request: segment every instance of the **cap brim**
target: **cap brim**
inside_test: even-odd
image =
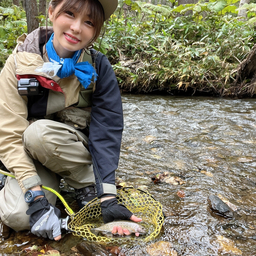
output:
[[[103,8],[105,16],[105,20],[106,20],[113,14],[116,9],[118,4],[118,0],[98,0],[101,4]]]

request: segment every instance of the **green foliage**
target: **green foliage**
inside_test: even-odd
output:
[[[0,0],[0,6],[3,7],[8,7],[12,5],[12,0]]]
[[[247,14],[247,16],[251,19],[249,19],[248,23],[253,24],[255,24],[256,22],[256,4],[254,3],[250,3],[252,4],[245,4],[237,10],[246,10]]]
[[[12,51],[16,44],[17,37],[26,32],[27,28],[26,17],[25,11],[21,8],[16,6],[11,6],[13,7],[0,7],[0,66],[4,63],[6,59]]]
[[[156,90],[184,90],[191,88],[195,91],[210,91],[220,95],[229,89],[234,78],[232,72],[247,55],[256,41],[256,34],[254,27],[256,20],[256,4],[245,5],[241,7],[247,10],[247,20],[237,16],[239,0],[221,0],[217,1],[211,0],[207,2],[200,1],[196,4],[189,4],[171,7],[162,5],[155,5],[138,1],[124,0],[119,2],[118,9],[105,26],[106,31],[104,37],[100,37],[94,46],[107,55],[112,63],[121,87],[131,91],[148,92]],[[14,6],[9,8],[0,7],[0,62],[4,62],[16,44],[16,38],[27,30],[25,12],[20,8]],[[41,26],[45,24],[45,17],[39,16]]]
[[[213,1],[201,2],[174,7],[155,5],[138,1],[134,3],[128,14],[122,16],[122,5],[107,25],[107,31],[102,44],[104,52],[110,57],[121,85],[124,89],[148,92],[157,89],[173,90],[175,84],[178,89],[185,89],[189,87],[201,91],[212,91],[217,94],[221,94],[230,87],[230,83],[233,81],[232,72],[246,56],[256,41],[256,34],[249,21],[243,20],[237,17],[238,9],[238,0],[229,0]]]

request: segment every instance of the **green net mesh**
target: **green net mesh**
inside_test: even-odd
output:
[[[147,242],[157,237],[159,234],[164,221],[164,218],[162,210],[162,205],[157,201],[148,193],[144,191],[138,189],[132,188],[122,188],[117,190],[117,198],[118,202],[124,205],[135,215],[143,219],[143,222],[147,223],[147,227],[148,231],[145,236],[137,237],[130,236],[125,238],[116,236],[107,237],[95,234],[91,232],[91,228],[97,227],[103,224],[101,214],[100,199],[95,199],[89,203],[78,212],[71,217],[71,221],[69,222],[68,227],[73,233],[74,235],[79,236],[85,238],[89,241],[93,241],[101,243],[121,243],[128,240],[139,239],[144,242]]]

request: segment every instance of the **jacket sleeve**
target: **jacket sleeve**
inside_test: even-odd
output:
[[[16,77],[14,56],[10,55],[0,75],[0,112],[1,116],[0,133],[0,159],[10,172],[14,173],[19,184],[23,191],[24,192],[30,188],[37,185],[41,185],[41,181],[37,173],[32,160],[24,150],[22,142],[22,135],[29,124],[27,120],[27,107],[26,102],[19,94],[17,88],[17,81]]]
[[[96,62],[96,68],[98,76],[96,84],[96,88],[93,94],[92,103],[91,121],[90,125],[89,142],[89,147],[92,158],[98,197],[102,196],[104,194],[116,194],[115,177],[115,170],[117,169],[119,160],[123,126],[123,112],[120,92],[115,74],[107,58],[103,54],[99,53]]]

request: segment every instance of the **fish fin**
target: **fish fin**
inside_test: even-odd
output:
[[[99,233],[100,232],[96,229],[98,228],[91,228],[90,231],[97,236]]]
[[[110,232],[102,232],[102,236],[103,235],[106,237],[113,237],[113,234]]]

